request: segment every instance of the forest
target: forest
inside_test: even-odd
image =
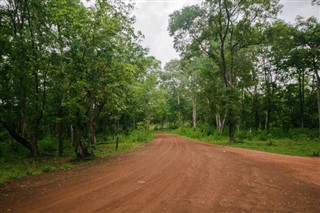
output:
[[[268,134],[273,128],[281,128],[285,134],[292,128],[309,129],[315,129],[320,127],[320,93],[319,62],[320,26],[318,20],[314,17],[307,19],[297,17],[294,26],[277,19],[277,15],[281,7],[278,1],[253,1],[249,3],[226,1],[208,1],[203,4],[186,7],[171,14],[168,29],[173,38],[176,50],[181,51],[182,59],[178,60],[173,60],[165,66],[166,78],[180,80],[168,82],[171,92],[177,96],[176,106],[178,110],[177,121],[183,120],[182,115],[187,113],[183,104],[186,90],[189,94],[192,110],[192,127],[196,129],[197,123],[213,125],[222,133],[227,125],[229,136],[229,142],[234,142],[237,129],[241,131],[264,129]]]
[[[73,155],[81,159],[94,157],[98,145],[108,143],[117,150],[120,143],[126,140],[149,141],[154,130],[168,130],[198,131],[206,135],[221,135],[227,137],[226,142],[231,144],[240,142],[252,133],[263,135],[267,137],[301,135],[307,140],[315,141],[319,149],[320,122],[320,24],[316,17],[307,18],[297,17],[293,25],[277,18],[282,6],[278,1],[257,0],[253,1],[207,0],[202,3],[185,7],[170,14],[168,32],[174,40],[174,47],[180,54],[181,58],[173,59],[162,67],[161,62],[148,54],[148,50],[141,45],[144,35],[134,29],[135,18],[132,14],[134,5],[115,0],[108,1],[98,0],[91,7],[78,0],[3,0],[0,4],[0,160],[6,162],[13,159],[6,156],[9,152],[16,158],[20,156],[38,158],[43,156],[58,157]],[[319,1],[310,1],[315,7],[319,7]],[[315,149],[315,156],[320,151]]]
[[[147,50],[139,44],[143,36],[140,32],[136,33],[133,28],[134,18],[130,16],[131,6],[117,1],[110,3],[103,1],[97,1],[95,5],[88,7],[78,0],[68,1],[63,0],[41,1],[24,0],[20,1],[4,1],[1,5],[1,57],[0,61],[1,77],[0,98],[1,128],[1,143],[11,143],[14,148],[16,143],[27,149],[33,157],[41,155],[38,145],[39,141],[46,138],[57,144],[57,149],[59,157],[63,155],[65,143],[71,142],[74,150],[79,158],[93,155],[92,151],[97,143],[96,134],[115,134],[120,131],[128,132],[138,128],[142,129],[146,128],[150,94],[148,89],[149,73],[159,68],[159,61],[147,55]]]

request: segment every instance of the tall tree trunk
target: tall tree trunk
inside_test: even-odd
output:
[[[73,144],[75,143],[75,139],[74,126],[72,123],[70,126],[70,139]]]
[[[94,119],[95,118],[89,117],[88,126],[88,136],[89,142],[92,148],[95,148],[96,146],[96,136],[95,132],[96,128],[96,123]]]
[[[193,129],[196,129],[197,123],[197,116],[196,101],[196,96],[194,93],[192,96],[192,117],[193,125]]]
[[[234,100],[232,100],[233,98],[232,90],[230,89],[228,89],[228,93],[229,105],[227,108],[228,108],[228,118],[229,136],[229,143],[234,143],[235,139],[235,124],[236,126],[235,117],[235,112],[232,106],[233,106]]]
[[[43,116],[43,111],[42,111],[44,106],[40,107],[39,96],[40,96],[39,87],[40,80],[39,79],[39,75],[38,73],[39,69],[38,60],[37,62],[38,57],[36,51],[37,49],[35,39],[35,34],[34,29],[32,25],[32,21],[34,21],[30,19],[32,18],[30,9],[29,6],[30,6],[27,2],[26,7],[27,5],[27,10],[28,28],[31,38],[32,56],[33,56],[32,60],[33,64],[32,62],[33,68],[32,66],[35,85],[34,84],[35,100],[35,116],[33,120],[32,131],[32,135],[33,155],[35,157],[37,157],[38,151],[38,144],[37,146],[38,140],[38,132],[39,126]]]
[[[258,130],[259,129],[260,121],[259,117],[258,104],[258,96],[255,92],[254,97],[253,107],[254,115],[254,123],[255,127],[254,125],[255,130]]]
[[[34,149],[32,144],[19,134],[15,131],[13,127],[10,126],[5,122],[1,120],[0,121],[0,122],[4,128],[8,131],[12,138],[16,140],[17,142],[21,144],[30,151],[31,155],[35,154],[34,153]]]
[[[318,129],[320,135],[320,80],[318,77],[317,82],[317,98],[318,112]]]
[[[220,118],[220,114],[218,113],[216,113],[216,123],[217,129],[220,133],[220,127],[221,123]]]
[[[74,144],[73,142],[74,149],[76,154],[79,159],[84,159],[86,154],[85,151],[85,149],[83,145],[82,137],[82,133],[78,123],[75,123],[74,126],[74,130],[73,128],[74,134]]]
[[[178,93],[177,97],[178,111],[178,125],[180,128],[182,121],[181,109],[180,102],[180,93],[178,90],[177,94]]]
[[[119,122],[120,118],[117,116],[115,119],[116,133],[116,152],[118,150],[119,144]]]
[[[229,143],[234,143],[235,139],[235,123],[234,118],[233,111],[229,111],[229,124],[228,122],[229,130]]]
[[[240,129],[244,129],[245,131],[246,127],[246,113],[245,98],[244,88],[242,88],[241,91],[242,95],[241,93],[241,121],[239,125],[240,127]],[[242,128],[241,126],[242,124]]]
[[[271,92],[270,85],[271,79],[270,72],[268,72],[268,68],[266,67],[266,63],[264,57],[263,60],[263,66],[265,78],[266,90],[267,107],[266,116],[266,120],[265,127],[268,133],[270,132],[270,128],[271,112]]]
[[[33,152],[32,156],[35,158],[39,157],[38,156],[38,141],[36,132],[33,133],[34,135],[31,141],[32,141],[32,154]]]
[[[227,113],[224,114],[222,118],[221,117],[221,113],[216,113],[216,120],[217,130],[221,133],[223,132],[226,118],[227,114]]]
[[[320,135],[320,76],[318,72],[318,67],[316,62],[316,58],[314,57],[313,56],[312,62],[313,68],[316,76],[317,82],[317,97],[318,113],[318,131]]]
[[[267,100],[267,105],[266,120],[266,128],[268,134],[270,131],[270,127],[271,111],[271,100],[270,95],[268,95]]]
[[[63,124],[62,120],[64,115],[62,107],[60,106],[59,112],[59,116],[60,120],[58,124],[58,147],[59,157],[62,157],[63,153],[63,148],[64,150],[63,143]]]
[[[304,127],[304,71],[302,70],[298,70],[299,74],[298,72],[299,89],[299,95],[300,111],[300,127],[303,131]]]
[[[88,125],[88,135],[89,143],[93,149],[94,148],[96,147],[96,138],[95,131],[96,125],[94,115],[94,100],[92,96],[92,94],[89,90],[88,94],[89,106],[87,117],[88,115],[87,127]]]

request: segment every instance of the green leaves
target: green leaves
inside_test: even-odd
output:
[[[144,63],[146,52],[138,42],[141,35],[135,35],[133,27],[133,20],[129,13],[132,7],[120,2],[96,1],[92,7],[85,7],[80,0],[52,0],[46,1],[28,0],[8,1],[1,2],[0,37],[0,67],[1,71],[0,78],[0,109],[5,121],[9,121],[18,130],[21,135],[31,139],[36,149],[36,141],[50,129],[56,130],[56,125],[61,131],[65,126],[64,135],[71,134],[77,155],[86,153],[85,147],[93,146],[96,123],[101,120],[103,115],[105,120],[113,120],[113,114],[121,115],[128,107],[129,92],[130,86],[143,71],[147,67]],[[63,132],[59,131],[59,141],[63,139]],[[70,134],[68,125],[73,129]],[[88,137],[90,140],[82,140]],[[41,123],[42,119],[46,123]]]
[[[309,110],[316,108],[315,94],[311,95],[311,91],[319,90],[319,60],[320,30],[318,20],[314,18],[305,19],[298,17],[295,26],[276,19],[281,6],[278,1],[242,1],[220,0],[209,0],[199,5],[186,7],[170,15],[168,30],[174,41],[175,49],[181,53],[182,60],[176,63],[170,62],[166,67],[170,70],[174,70],[174,64],[178,72],[171,76],[169,71],[163,77],[164,83],[169,90],[169,94],[178,95],[177,86],[172,82],[188,82],[181,87],[184,94],[192,91],[192,87],[187,84],[198,78],[197,98],[199,117],[199,121],[217,125],[219,132],[223,130],[224,119],[228,120],[230,141],[234,141],[233,134],[236,126],[246,128],[266,128],[268,132],[271,126],[289,128],[292,123],[296,126],[304,127],[305,107]],[[313,117],[308,117],[308,127],[314,127],[316,114],[314,109]],[[305,106],[305,94],[312,103],[312,107]],[[178,111],[176,101],[170,101],[172,110]],[[191,113],[191,106],[186,103],[188,113]],[[320,92],[318,92],[318,100],[320,100]],[[320,110],[320,101],[318,103]]]

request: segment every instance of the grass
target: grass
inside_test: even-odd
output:
[[[214,130],[210,133],[200,128],[195,130],[188,128],[179,128],[181,129],[171,130],[168,132],[184,136],[204,142],[221,145],[262,151],[282,154],[295,156],[299,156],[320,157],[320,138],[312,136],[310,132],[304,133],[297,131],[293,131],[287,135],[281,134],[276,134],[276,133],[267,135],[264,131],[256,132],[247,132],[237,133],[235,143],[231,144],[229,143],[228,138],[226,134],[221,134]]]
[[[119,138],[120,140],[118,150],[115,149],[115,144],[116,138],[103,136],[98,137],[98,143],[94,152],[96,159],[84,161],[82,160],[77,160],[70,141],[65,142],[64,157],[57,157],[57,143],[56,139],[45,138],[39,142],[39,147],[40,151],[43,155],[34,160],[25,148],[16,143],[0,142],[0,184],[10,180],[17,179],[26,176],[31,176],[38,175],[42,173],[53,172],[59,170],[69,169],[89,164],[95,162],[97,158],[106,158],[114,156],[118,154],[134,150],[145,145],[145,144],[153,139],[153,135],[151,132],[139,131],[135,131],[128,135],[121,134]]]
[[[48,172],[53,172],[57,170],[61,170],[75,167],[77,164],[71,162],[71,158],[62,158],[40,158],[36,160],[30,158],[10,160],[6,160],[5,158],[1,158],[0,175],[0,183],[6,182],[6,181],[20,178],[26,176],[32,176]]]

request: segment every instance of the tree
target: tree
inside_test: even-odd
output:
[[[231,143],[234,141],[234,136],[237,119],[237,105],[239,98],[237,83],[239,70],[236,61],[236,57],[243,51],[252,45],[258,44],[260,41],[257,32],[260,30],[254,30],[261,28],[266,21],[275,17],[279,9],[278,1],[240,2],[216,0],[214,1],[207,1],[201,6],[196,6],[186,7],[179,11],[174,12],[170,17],[169,24],[170,35],[174,37],[175,46],[177,50],[183,50],[188,48],[201,50],[209,56],[218,66],[224,81],[226,92],[228,118],[229,134],[229,139]]]
[[[320,132],[320,76],[319,72],[320,60],[319,56],[320,44],[319,39],[320,41],[320,25],[315,17],[312,17],[306,20],[298,16],[296,28],[298,29],[297,35],[295,35],[296,41],[297,51],[301,52],[304,56],[306,62],[313,72],[316,78],[317,97],[318,111],[318,120],[319,134]]]
[[[49,60],[48,59],[50,54],[46,48],[49,42],[48,33],[48,27],[43,18],[47,13],[40,8],[46,7],[46,3],[39,1],[22,1],[6,1],[1,4],[1,14],[3,14],[1,21],[1,26],[4,26],[4,32],[2,39],[6,47],[2,53],[1,57],[6,59],[2,63],[1,79],[6,86],[2,87],[0,93],[2,94],[6,93],[1,100],[1,123],[6,128],[13,138],[26,147],[35,157],[39,154],[37,145],[40,134],[40,125],[43,118],[46,105],[46,92],[47,88]]]
[[[0,49],[0,79],[1,83],[0,90],[0,123],[12,136],[16,140],[27,148],[36,157],[39,151],[37,146],[38,140],[50,133],[53,138],[57,132],[59,147],[59,156],[63,155],[63,143],[67,136],[71,136],[74,149],[78,157],[85,158],[93,155],[92,149],[96,143],[96,129],[102,118],[110,121],[115,113],[119,119],[129,106],[128,99],[130,85],[137,80],[137,76],[147,66],[143,63],[147,51],[138,43],[141,39],[141,33],[135,33],[133,28],[134,18],[129,14],[133,6],[118,2],[96,1],[92,7],[85,7],[80,0],[67,1],[63,0],[38,1],[34,0],[19,0],[15,1],[7,0],[0,4],[1,22],[1,30],[0,43],[5,47]]]

